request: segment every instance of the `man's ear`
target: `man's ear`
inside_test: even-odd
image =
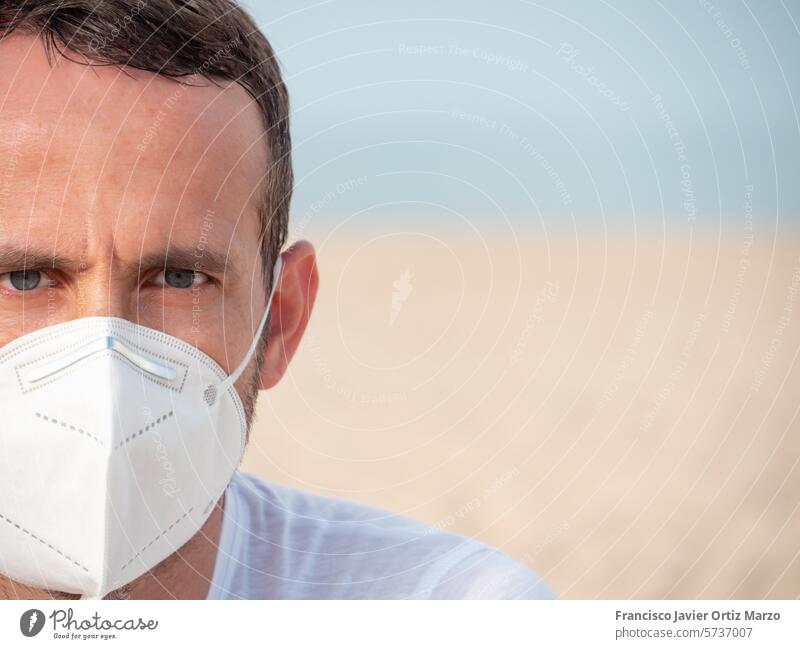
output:
[[[267,344],[264,353],[264,359],[260,379],[260,389],[270,389],[280,381],[296,351],[304,334],[313,309],[318,289],[319,281],[315,250],[310,242],[303,240],[295,243],[282,254],[282,268],[272,302],[269,320]]]

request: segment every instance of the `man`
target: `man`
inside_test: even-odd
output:
[[[345,500],[327,498],[272,484],[236,471],[259,391],[280,381],[303,336],[318,290],[314,247],[300,240],[283,253],[292,183],[287,96],[272,49],[247,15],[229,0],[6,1],[0,4],[0,405],[0,597],[5,598],[428,598],[532,598],[553,596],[535,575],[499,551],[464,537],[433,530],[415,521]],[[272,272],[280,253],[282,270]]]

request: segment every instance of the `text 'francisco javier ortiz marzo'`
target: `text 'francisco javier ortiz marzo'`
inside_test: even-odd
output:
[[[700,611],[694,610],[686,611],[674,610],[674,612],[664,611],[658,611],[628,612],[616,610],[616,621],[665,621],[678,622],[701,621],[757,621],[780,620],[780,612],[766,612],[750,610],[741,611],[731,610],[722,611],[718,610],[708,611]]]

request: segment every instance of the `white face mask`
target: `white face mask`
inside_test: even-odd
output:
[[[99,598],[137,578],[175,552],[198,532],[223,494],[242,457],[247,433],[244,408],[233,385],[252,359],[264,329],[280,271],[280,256],[273,275],[273,286],[257,334],[241,364],[229,377],[211,357],[176,337],[117,318],[91,317],[49,327],[20,337],[0,350],[0,573],[28,586],[81,594],[86,598]]]

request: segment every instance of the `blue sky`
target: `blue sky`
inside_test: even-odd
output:
[[[481,218],[549,226],[572,222],[607,225],[664,224],[719,229],[740,221],[750,205],[760,224],[797,224],[800,220],[800,97],[800,3],[796,2],[527,2],[405,1],[401,3],[354,1],[308,2],[244,2],[277,50],[291,94],[296,182],[294,221],[352,216],[363,219],[395,217],[429,219],[445,224]]]

